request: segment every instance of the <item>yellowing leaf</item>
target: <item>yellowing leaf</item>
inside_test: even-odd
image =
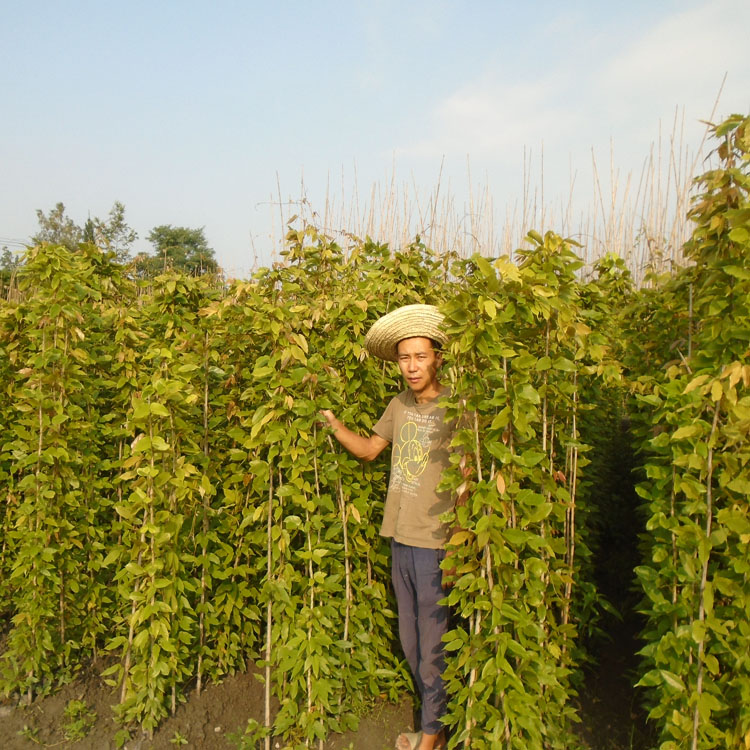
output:
[[[506,489],[506,484],[503,475],[498,471],[496,478],[496,482],[498,493],[502,495]]]
[[[448,542],[449,545],[456,546],[472,540],[473,536],[471,532],[464,530],[456,532],[452,535]]]
[[[711,389],[711,397],[713,401],[719,401],[723,394],[722,383],[717,380],[713,382]]]
[[[696,377],[688,383],[683,392],[683,394],[689,393],[705,383],[710,377],[707,373]]]
[[[298,333],[294,333],[291,337],[304,353],[306,354],[309,352],[308,343],[306,339],[303,335]]]
[[[682,426],[677,429],[672,436],[672,440],[678,440],[688,438],[696,437],[700,435],[702,431],[701,425],[696,424]]]

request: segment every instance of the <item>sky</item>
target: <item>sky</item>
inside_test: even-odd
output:
[[[243,277],[275,259],[282,242],[282,223],[300,211],[340,230],[358,232],[367,206],[397,196],[419,232],[429,196],[449,196],[459,216],[473,210],[479,194],[492,197],[487,209],[499,226],[532,193],[540,203],[561,207],[575,198],[584,212],[598,172],[617,176],[638,175],[655,144],[679,142],[680,153],[699,154],[707,120],[750,111],[750,0],[631,0],[625,4],[599,1],[395,0],[292,2],[155,0],[113,3],[75,0],[0,0],[0,248],[19,249],[37,231],[37,209],[47,213],[60,201],[78,225],[90,217],[105,218],[116,200],[124,204],[126,220],[140,235],[133,250],[151,251],[147,233],[158,224],[201,228],[227,275]]]

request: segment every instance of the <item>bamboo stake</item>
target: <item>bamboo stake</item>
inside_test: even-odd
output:
[[[714,454],[713,441],[717,428],[720,410],[720,401],[716,401],[711,431],[708,440],[706,490],[706,518],[705,537],[708,541],[711,534],[713,509],[712,504],[713,452]],[[692,750],[698,750],[699,704],[703,686],[703,656],[705,648],[705,637],[699,641],[697,658],[698,672],[696,686],[696,691],[698,698],[694,709],[693,718]],[[705,608],[704,597],[707,581],[710,556],[707,552],[702,568],[701,579],[699,591],[699,611],[698,622],[705,623]]]
[[[564,624],[568,625],[573,582],[575,553],[575,508],[577,480],[578,449],[574,445],[571,449],[570,472],[570,502],[566,517],[566,542],[567,540],[569,578],[565,587],[565,597],[563,619]],[[577,405],[578,401],[577,380],[577,371],[574,375],[573,407],[572,416],[572,441],[577,440]]]
[[[132,654],[132,649],[135,633],[136,598],[134,597],[132,601],[129,628],[128,643],[124,659],[123,668],[123,675],[120,692],[120,703],[124,703],[127,695],[128,676],[130,670]],[[142,547],[139,551],[137,559],[137,565],[140,569],[142,558]],[[137,580],[133,592],[137,594],[140,589],[140,581]],[[141,532],[141,545],[145,544],[145,532]],[[145,528],[146,522],[145,515],[146,511],[144,509],[144,520],[143,525]]]
[[[265,701],[264,720],[264,726],[267,731],[264,743],[265,750],[271,750],[271,738],[270,734],[271,724],[271,664],[272,642],[272,600],[270,586],[272,578],[272,532],[273,510],[272,502],[273,498],[273,465],[269,459],[269,487],[267,521],[267,569],[266,576],[269,589],[267,606],[266,610],[265,685],[264,697]]]
[[[200,696],[202,687],[202,678],[203,654],[205,646],[205,615],[206,593],[206,566],[209,500],[208,495],[202,491],[202,526],[204,538],[202,548],[201,581],[201,609],[199,617],[199,647],[197,667],[196,695]],[[209,387],[208,380],[208,356],[209,344],[208,329],[204,333],[203,368],[204,373],[203,414],[203,454],[207,459],[209,455],[208,408]]]
[[[312,556],[312,536],[309,532],[309,527],[310,519],[309,512],[306,507],[305,513],[307,533],[308,560],[309,600],[308,629],[307,627],[308,653],[312,639],[312,617],[315,604],[314,589],[314,574]],[[307,707],[308,715],[312,714],[312,666],[307,669],[306,677],[307,699]],[[304,746],[309,747],[309,737],[306,737]]]
[[[481,483],[482,479],[481,457],[479,433],[478,415],[475,409],[473,413],[474,424],[475,452],[475,457],[477,476],[477,481]],[[471,745],[471,734],[475,724],[475,720],[471,718],[470,714],[473,703],[473,698],[470,694],[468,701],[467,710],[467,717],[465,727],[466,735],[464,741],[464,748],[468,749]],[[473,635],[478,636],[481,631],[482,615],[481,610],[473,615],[473,622],[474,626]],[[468,684],[470,691],[476,681],[477,671],[477,667],[474,665],[470,671]],[[481,572],[483,577],[487,574],[484,567]]]
[[[343,640],[347,641],[349,636],[350,612],[352,600],[351,575],[348,535],[346,506],[342,483],[340,477],[337,477],[337,484],[339,511],[340,511],[343,532],[344,550],[345,576],[345,598],[346,602]],[[335,451],[330,435],[326,435],[332,451]]]
[[[676,606],[678,599],[678,579],[677,568],[678,562],[677,535],[673,530],[671,537],[673,571],[672,594],[672,604]],[[670,497],[670,520],[674,521],[676,515],[675,498],[676,490],[676,467],[673,463],[672,472],[672,477]],[[672,619],[673,629],[677,627],[677,613],[673,610]]]

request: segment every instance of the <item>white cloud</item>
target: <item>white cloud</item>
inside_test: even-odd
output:
[[[749,0],[707,0],[686,9],[680,4],[657,24],[637,30],[618,28],[590,36],[582,25],[576,38],[558,33],[559,47],[550,43],[545,51],[527,54],[528,66],[520,74],[500,71],[495,60],[471,80],[436,103],[423,126],[424,137],[416,137],[397,150],[399,156],[436,159],[446,154],[469,154],[474,158],[504,161],[517,158],[524,146],[538,147],[543,141],[546,153],[558,148],[566,154],[607,147],[611,139],[631,156],[645,157],[650,144],[658,137],[660,121],[670,130],[676,111],[683,112],[690,127],[687,136],[699,142],[703,130],[698,121],[709,117],[725,72],[728,77],[717,116],[732,111],[746,112],[750,101],[750,62],[746,42],[750,21]]]
[[[750,3],[745,0],[709,0],[701,4],[669,16],[654,28],[644,30],[643,35],[609,61],[601,70],[597,84],[602,93],[606,94],[611,111],[630,122],[649,113],[666,114],[678,107],[685,107],[688,119],[709,118],[725,74],[728,81],[719,103],[719,114],[728,112],[724,106],[746,108],[750,101],[750,59],[747,54],[748,30],[750,26]]]
[[[432,135],[398,150],[399,155],[438,158],[445,154],[470,154],[474,157],[503,160],[516,156],[522,145],[558,142],[574,131],[579,119],[576,111],[563,107],[559,102],[559,81],[552,77],[527,83],[504,84],[490,75],[456,90],[438,104],[432,116]]]

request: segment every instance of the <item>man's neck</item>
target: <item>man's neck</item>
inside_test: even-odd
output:
[[[430,386],[418,394],[414,393],[415,400],[417,404],[422,404],[433,400],[439,395],[442,389],[442,386],[439,381],[435,380]]]

